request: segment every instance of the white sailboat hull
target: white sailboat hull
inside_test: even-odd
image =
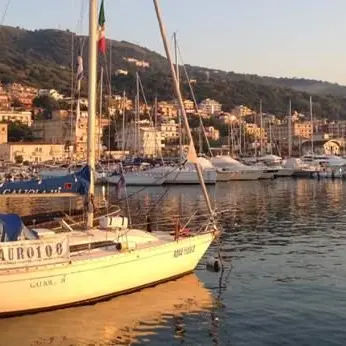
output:
[[[262,175],[262,171],[252,170],[245,170],[243,171],[218,171],[217,174],[217,180],[218,182],[233,181],[238,181],[255,180],[260,179],[258,178]]]
[[[280,177],[291,177],[293,175],[294,171],[294,169],[288,168],[280,168],[276,174],[275,172],[275,176]]]
[[[273,171],[269,170],[264,170],[261,175],[259,179],[273,179],[275,175],[278,171],[277,170]]]
[[[64,263],[4,271],[0,271],[0,288],[2,296],[7,298],[0,300],[0,315],[12,315],[69,306],[99,300],[131,291],[189,273],[193,271],[214,238],[214,233],[210,232],[203,234],[168,242],[164,242],[130,251],[120,252],[113,246],[107,250],[90,250],[84,255],[71,256],[70,260]]]
[[[167,184],[198,184],[200,183],[198,178],[197,171],[193,170],[189,171],[179,170],[174,170],[166,175],[164,183]],[[205,184],[215,184],[216,182],[217,175],[216,171],[203,170],[202,173]]]
[[[131,174],[126,174],[125,177],[126,185],[131,186],[158,186],[163,184],[165,180],[165,179],[162,175],[144,174],[138,173],[135,173]],[[106,178],[106,181],[111,184],[116,184],[119,182],[120,176],[111,176]]]

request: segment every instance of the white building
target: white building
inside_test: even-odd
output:
[[[32,122],[32,115],[30,111],[0,111],[0,122],[15,122],[17,121],[21,123],[26,125],[31,126]]]
[[[161,151],[163,146],[162,141],[161,131],[156,130],[152,127],[148,127],[140,126],[137,135],[134,124],[131,126],[126,128],[124,136],[125,140],[125,150],[129,150],[131,153],[143,156],[157,157],[161,155]],[[122,148],[122,144],[123,136],[122,131],[119,131],[116,140],[118,144],[118,148]]]
[[[30,142],[26,143],[20,142],[16,142],[14,143],[8,143],[0,144],[0,160],[15,162],[18,160],[33,162],[42,162],[50,160],[61,160],[67,157],[69,155],[65,150],[65,145],[61,144],[46,144]]]
[[[203,100],[199,105],[199,109],[202,113],[213,114],[217,114],[221,112],[222,105],[218,102],[212,99],[206,98],[208,99]]]
[[[173,120],[169,120],[169,121],[162,123],[158,126],[158,128],[161,133],[162,138],[165,139],[174,139],[179,137],[179,124],[178,124]]]
[[[116,72],[116,75],[128,75],[128,70],[120,69],[119,68]]]
[[[53,89],[39,89],[38,92],[38,96],[49,96],[56,100],[62,100],[64,97],[64,95],[60,94],[57,90]]]

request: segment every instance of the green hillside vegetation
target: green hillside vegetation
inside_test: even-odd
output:
[[[198,83],[194,86],[197,102],[208,97],[215,99],[223,104],[223,110],[228,111],[237,105],[244,105],[258,110],[259,100],[263,99],[263,111],[279,115],[287,115],[288,101],[291,97],[293,110],[308,114],[309,108],[309,96],[312,92],[315,116],[333,119],[346,119],[346,87],[326,82],[302,79],[275,78],[221,71],[188,65],[187,69],[191,79],[196,79]],[[1,26],[0,31],[0,80],[5,83],[18,82],[42,88],[53,88],[67,95],[71,94],[71,67],[72,33],[68,31],[52,30],[43,30],[29,31],[18,28]],[[112,48],[112,93],[120,93],[125,90],[128,96],[134,97],[135,89],[135,72],[139,71],[147,99],[151,102],[156,95],[159,100],[168,100],[173,98],[172,84],[166,59],[158,53],[128,42],[112,40],[111,44]],[[134,64],[125,61],[123,57],[131,57],[150,62],[150,68],[146,69],[137,68]],[[114,71],[121,68],[130,71],[127,76],[116,76]],[[84,69],[87,70],[87,57],[88,45],[86,41],[83,52],[84,60]],[[190,98],[188,84],[184,81],[182,88],[185,97]],[[77,52],[80,38],[74,37],[74,47]],[[86,95],[86,78],[82,84],[82,94]],[[110,44],[108,40],[107,47],[109,54]]]

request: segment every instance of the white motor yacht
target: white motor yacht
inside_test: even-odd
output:
[[[216,169],[217,173],[217,181],[245,180],[256,180],[260,178],[263,172],[259,169],[249,166],[245,165],[229,156],[223,155],[219,155],[221,156],[216,156],[211,159],[212,163]]]

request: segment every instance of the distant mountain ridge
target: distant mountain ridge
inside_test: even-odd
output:
[[[313,94],[314,108],[314,113],[317,117],[340,118],[346,118],[346,87],[328,82],[307,79],[263,77],[256,75],[235,73],[201,67],[186,65],[190,79],[196,79],[194,90],[198,101],[207,97],[214,98],[223,104],[223,108],[226,112],[236,105],[243,104],[258,110],[259,98],[263,100],[263,111],[281,115],[287,115],[288,101],[291,97],[293,110],[307,113],[309,106],[309,93]],[[5,83],[12,82],[19,82],[44,88],[54,88],[69,95],[71,91],[71,64],[72,32],[52,29],[31,31],[7,26],[0,26],[0,80]],[[135,89],[135,71],[139,71],[145,92],[149,102],[156,96],[160,99],[173,99],[173,93],[169,71],[166,58],[157,53],[146,48],[129,42],[112,40],[107,42],[107,49],[112,48],[112,93],[120,93],[124,90],[133,97]],[[123,58],[133,58],[146,61],[151,65],[147,68],[139,67]],[[87,39],[84,46],[84,69],[87,70],[87,60],[88,44]],[[191,97],[187,83],[183,82],[182,89],[185,97]],[[81,38],[74,36],[74,51],[77,51]],[[114,72],[120,69],[128,70],[128,75],[122,75],[116,76]],[[83,89],[86,93],[86,83],[83,83]]]

